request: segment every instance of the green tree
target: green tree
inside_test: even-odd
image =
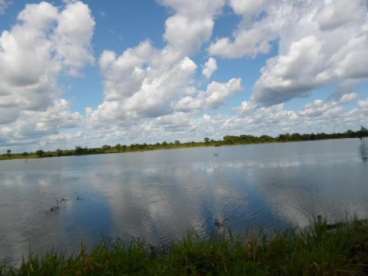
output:
[[[38,150],[37,152],[36,150],[36,155],[41,158],[42,157],[46,154],[45,153],[43,150]]]
[[[207,136],[205,139],[204,137],[204,141],[207,145],[210,141],[210,140]]]
[[[7,151],[7,155],[10,159],[12,151],[9,149]]]
[[[86,151],[87,150],[79,146],[78,145],[75,149],[75,154],[78,155],[83,155]]]
[[[104,152],[111,150],[111,146],[107,145],[104,145],[102,148]]]

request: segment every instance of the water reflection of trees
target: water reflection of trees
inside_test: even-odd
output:
[[[361,140],[360,148],[359,149],[361,158],[363,162],[368,162],[368,139],[366,138]]]

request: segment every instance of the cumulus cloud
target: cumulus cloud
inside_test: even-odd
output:
[[[181,0],[161,0],[160,3],[174,10],[175,14],[167,19],[165,25],[165,32],[164,37],[170,47],[172,47],[186,55],[189,55],[200,49],[204,42],[208,41],[211,37],[214,26],[214,21],[215,17],[221,10],[225,3],[225,0],[205,0],[201,1],[189,0],[185,1]]]
[[[69,73],[78,75],[84,66],[88,64],[92,64],[94,61],[94,57],[92,53],[91,44],[92,37],[94,32],[95,22],[87,5],[78,1],[69,1],[69,3],[63,11],[59,15],[59,21],[55,33],[56,49],[58,57],[67,68]]]
[[[307,96],[311,90],[333,82],[354,83],[365,74],[365,59],[367,26],[364,15],[366,11],[362,1],[354,0],[347,12],[361,7],[363,11],[356,12],[357,18],[330,22],[328,13],[338,1],[251,1],[198,1],[160,0],[161,4],[171,9],[172,13],[166,21],[163,39],[166,43],[163,48],[156,48],[148,40],[119,54],[105,50],[99,59],[99,65],[104,78],[104,100],[96,110],[89,109],[87,117],[88,135],[78,137],[79,141],[90,141],[94,139],[102,143],[112,141],[127,142],[150,142],[179,139],[186,140],[200,139],[206,136],[218,138],[225,134],[278,134],[283,132],[344,131],[348,128],[357,128],[367,114],[367,103],[350,87],[324,100],[313,100],[299,110],[286,109],[284,102],[296,97]],[[209,81],[218,67],[215,57],[226,58],[253,57],[269,52],[277,44],[278,54],[267,61],[256,84],[251,99],[241,104],[237,114],[213,112],[236,93],[243,91],[242,79],[234,78],[227,81]],[[198,67],[194,57],[211,38],[215,21],[226,3],[243,19],[231,37],[226,37],[210,42],[209,51],[210,57],[202,68],[205,84],[198,80]],[[109,141],[105,141],[105,132],[110,134]]]
[[[352,1],[346,6],[346,1],[340,0],[335,1],[325,1],[325,5],[318,11],[316,18],[321,28],[321,29],[325,30],[334,29],[339,27],[343,25],[359,23],[360,20],[366,16],[366,11],[363,7],[367,5],[366,1],[362,0],[356,1]]]
[[[241,79],[232,79],[225,83],[222,83],[214,81],[209,84],[206,91],[201,92],[195,96],[187,96],[183,98],[177,103],[176,108],[177,110],[186,111],[190,111],[200,109],[212,108],[216,108],[223,104],[225,100],[233,95],[238,92],[243,90]]]
[[[191,80],[198,66],[189,58],[181,56],[170,50],[165,50],[159,51],[153,48],[149,42],[143,42],[135,48],[126,50],[121,56],[117,56],[112,52],[104,52],[100,59],[100,64],[105,80],[105,100],[91,116],[94,121],[107,119],[114,120],[122,120],[130,118],[145,117],[157,117],[171,112],[173,103],[184,93],[189,89]]]
[[[350,92],[352,93],[343,94],[340,99],[340,102],[343,103],[348,103],[352,102],[358,98],[358,94],[354,92]]]
[[[161,49],[154,48],[149,41],[142,42],[135,47],[126,50],[120,55],[110,51],[104,51],[100,58],[99,63],[105,82],[104,100],[97,110],[90,112],[89,119],[94,124],[98,124],[106,120],[117,120],[121,122],[128,119],[147,118],[156,118],[174,113],[178,110],[192,110],[200,108],[216,107],[223,103],[226,98],[236,90],[239,90],[240,80],[232,80],[225,84],[214,82],[208,86],[208,93],[203,92],[197,85],[195,78],[198,67],[191,56],[198,52],[204,43],[210,39],[213,31],[215,17],[218,15],[225,3],[224,0],[187,1],[175,0],[161,0],[161,4],[173,10],[174,14],[166,20],[164,38],[166,45]],[[203,69],[203,74],[209,79],[217,69],[217,64],[215,58],[210,58]],[[189,97],[192,101],[187,103],[193,106],[183,108],[183,104]],[[200,102],[197,107],[196,101]]]
[[[308,36],[292,43],[287,54],[276,57],[269,60],[263,70],[260,79],[256,82],[253,98],[254,101],[267,105],[270,105],[283,102],[297,96],[305,96],[307,92],[327,82],[326,76],[323,74],[325,66],[320,60],[324,60],[324,55],[322,52],[322,43],[314,36]]]
[[[228,58],[238,58],[246,56],[250,56],[253,57],[259,54],[263,54],[269,52],[271,48],[271,42],[277,38],[280,30],[285,26],[286,18],[292,14],[292,9],[280,6],[276,3],[273,5],[265,5],[270,1],[259,1],[257,0],[247,1],[231,0],[230,5],[235,12],[243,17],[243,21],[234,33],[232,38],[224,37],[219,39],[211,44],[209,48],[209,53],[213,55]],[[273,16],[267,16],[260,20],[253,16],[261,11],[265,11],[265,8]]]
[[[343,131],[349,128],[357,129],[359,126],[364,124],[364,117],[367,111],[364,105],[365,100],[360,100],[356,93],[352,92],[341,95],[339,98],[332,99],[328,98],[327,100],[318,99],[311,102],[307,102],[303,108],[299,110],[288,110],[283,103],[271,106],[266,106],[260,107],[249,101],[243,102],[239,110],[240,114],[239,118],[234,120],[234,125],[239,126],[240,122],[245,124],[249,127],[249,131],[260,134],[273,132],[275,134],[286,132],[292,133],[297,132],[303,133],[308,132],[320,132]],[[358,105],[351,108],[347,104],[358,101]]]
[[[207,62],[206,62],[204,67],[202,73],[207,79],[211,78],[212,75],[217,71],[218,67],[216,59],[212,58],[209,58]]]
[[[361,99],[356,96],[349,96],[351,101],[347,102],[344,96],[335,100],[327,99],[323,100],[319,99],[306,104],[299,110],[288,109],[284,104],[279,104],[267,107],[255,107],[249,102],[243,102],[238,114],[231,114],[215,113],[210,115],[206,113],[195,113],[184,110],[154,118],[148,120],[140,121],[133,126],[125,126],[125,133],[131,137],[138,137],[138,141],[145,142],[150,141],[152,142],[166,140],[172,141],[179,138],[186,141],[199,140],[208,137],[220,139],[225,135],[232,134],[236,135],[247,134],[261,135],[265,134],[276,135],[287,132],[292,133],[297,132],[302,133],[321,132],[345,131],[349,128],[356,129],[365,123],[368,112],[368,103],[366,99]],[[348,103],[352,101],[359,103],[351,107]]]
[[[259,12],[264,6],[266,4],[267,0],[250,0],[246,1],[242,0],[230,0],[230,5],[236,14],[243,15],[253,16]]]
[[[351,101],[357,105],[348,105],[343,98],[320,100],[315,100],[299,110],[290,110],[283,104],[274,105],[269,107],[252,107],[250,102],[244,102],[238,114],[225,114],[216,112],[210,115],[208,113],[183,111],[177,110],[172,113],[150,118],[138,118],[132,121],[124,121],[123,125],[114,123],[102,125],[98,128],[92,127],[81,132],[66,132],[51,134],[41,141],[46,145],[54,143],[65,143],[70,146],[81,145],[92,146],[116,143],[152,143],[179,139],[185,141],[201,140],[205,137],[220,139],[225,135],[235,135],[248,134],[261,135],[265,134],[274,135],[287,132],[293,133],[345,131],[349,128],[356,129],[365,124],[368,113],[368,100],[357,97]]]
[[[269,59],[262,70],[261,75],[255,86],[252,100],[262,105],[271,105],[281,103],[296,97],[306,96],[312,90],[327,84],[336,83],[353,79],[366,79],[368,75],[366,64],[368,56],[368,32],[367,2],[363,0],[354,0],[346,2],[342,0],[330,1],[242,1],[234,0],[229,2],[234,12],[243,16],[243,21],[234,33],[232,38],[227,37],[221,38],[210,45],[209,50],[210,54],[228,58],[251,57],[270,52],[273,43],[278,43],[278,55]]]
[[[59,114],[61,118],[69,120],[64,108],[68,106],[65,100],[61,100],[62,92],[58,86],[58,78],[64,72],[71,72],[76,73],[93,60],[90,49],[90,43],[94,27],[94,21],[88,7],[80,1],[76,1],[67,5],[61,10],[45,1],[38,4],[29,4],[20,13],[17,18],[17,22],[11,29],[2,32],[0,38],[0,136],[17,138],[23,137],[18,130],[22,126],[26,129],[31,126],[30,121],[32,117],[41,119],[50,114]],[[70,125],[66,124],[54,124],[54,127]],[[12,135],[4,136],[4,133],[14,132]],[[42,128],[40,123],[34,130]],[[13,131],[9,130],[9,126],[13,126]],[[59,109],[61,104],[63,108]]]
[[[29,5],[19,14],[16,24],[10,29],[2,32],[0,38],[0,145],[32,144],[73,146],[78,145],[92,146],[115,143],[139,143],[167,140],[197,140],[206,137],[220,138],[227,134],[278,134],[282,132],[343,131],[349,128],[356,128],[363,124],[368,114],[368,103],[359,93],[356,85],[367,78],[368,48],[367,4],[365,0],[342,1],[284,0],[226,0],[157,0],[160,4],[168,8],[171,12],[165,23],[162,48],[157,48],[148,39],[119,53],[108,50],[103,51],[98,60],[98,67],[103,77],[103,100],[97,108],[87,108],[85,116],[71,110],[70,104],[63,98],[63,93],[58,84],[58,80],[64,73],[73,77],[82,75],[84,67],[95,62],[91,44],[95,22],[90,10],[86,4],[77,0],[63,0],[64,6],[58,7],[46,2]],[[277,54],[267,60],[249,98],[237,108],[230,108],[223,112],[218,109],[237,93],[244,92],[242,80],[236,76],[223,80],[213,80],[214,73],[220,69],[217,60],[227,58],[243,58],[256,57],[277,50]],[[211,41],[216,20],[226,4],[242,19],[231,35]],[[294,98],[308,96],[312,91],[329,85],[338,89],[328,97],[308,102],[300,109],[288,109],[284,103]],[[198,55],[208,45],[208,59],[203,66],[197,65]]]
[[[71,112],[69,103],[63,99],[56,100],[56,101],[44,111],[28,111],[22,112],[18,120],[0,127],[0,136],[3,140],[3,144],[6,145],[28,144],[34,146],[40,145],[42,141],[49,138],[49,136],[60,135],[60,131],[76,127],[81,123],[82,118],[80,114],[76,112]]]

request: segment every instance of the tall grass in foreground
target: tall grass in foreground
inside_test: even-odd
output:
[[[232,239],[218,238],[205,240],[192,235],[164,250],[157,250],[137,241],[127,244],[119,242],[101,244],[92,251],[88,253],[82,248],[77,255],[70,257],[54,254],[43,257],[34,256],[27,260],[18,268],[6,266],[0,267],[0,275],[145,275],[288,275],[368,275],[368,223],[355,221],[332,227],[323,222],[318,222],[311,228],[302,232],[294,231],[279,233],[269,238],[263,235],[254,236],[247,239],[230,238]]]

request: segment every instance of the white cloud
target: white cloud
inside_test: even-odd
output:
[[[207,89],[206,96],[207,96],[205,101],[207,106],[212,107],[212,108],[220,106],[224,101],[227,98],[235,93],[242,91],[243,87],[242,86],[241,79],[232,79],[225,83],[225,84],[217,82],[213,82],[209,84]]]
[[[301,110],[287,110],[284,104],[279,104],[267,107],[261,107],[257,106],[252,102],[243,102],[240,109],[240,117],[232,121],[232,128],[242,128],[246,127],[250,133],[265,134],[276,134],[288,132],[291,133],[297,132],[301,133],[346,131],[348,128],[357,129],[360,125],[364,125],[364,114],[367,112],[365,108],[365,100],[359,100],[357,106],[351,108],[346,104],[357,101],[359,99],[357,93],[349,93],[343,94],[340,98],[323,100],[319,99],[306,104]]]
[[[182,53],[185,55],[189,55],[198,50],[199,50],[203,43],[209,40],[212,34],[215,16],[220,12],[225,3],[225,0],[204,0],[200,1],[192,0],[162,0],[159,2],[175,10],[175,14],[166,20],[165,27],[166,27],[164,36],[169,46]]]
[[[269,60],[263,70],[260,78],[256,83],[253,98],[254,101],[267,105],[277,104],[298,96],[304,96],[310,90],[322,84],[326,83],[327,80],[324,74],[325,65],[321,62],[325,57],[322,51],[322,42],[313,36],[308,36],[292,43],[289,50],[286,55],[280,55]]]
[[[255,0],[249,1],[234,0],[230,1],[230,5],[235,12],[243,16],[242,22],[234,33],[232,38],[224,37],[219,39],[211,44],[209,48],[209,54],[226,58],[238,58],[246,56],[250,56],[253,57],[259,54],[263,54],[268,53],[271,49],[271,42],[278,38],[280,30],[282,30],[286,25],[286,20],[291,19],[294,11],[293,5],[281,5],[276,1],[259,1]],[[270,15],[269,16],[265,16],[260,20],[253,16],[263,11]]]
[[[161,51],[154,49],[149,42],[143,42],[135,48],[126,50],[121,56],[116,56],[116,54],[111,52],[104,52],[100,59],[100,64],[105,80],[105,97],[104,101],[95,112],[90,115],[94,121],[107,119],[112,120],[124,120],[129,118],[146,117],[155,117],[172,112],[173,103],[189,88],[193,76],[197,68],[196,64],[189,57],[182,57],[173,51],[165,49]]]
[[[201,109],[216,108],[223,104],[226,99],[243,90],[241,79],[232,79],[225,83],[222,83],[214,81],[209,84],[206,91],[199,92],[196,96],[187,96],[183,98],[178,102],[176,106],[176,110],[185,111],[189,111]]]
[[[343,103],[348,103],[352,102],[358,98],[358,94],[353,92],[345,94],[343,94],[340,99],[340,102]]]
[[[179,112],[154,119],[149,125],[148,133],[154,133],[159,136],[148,138],[154,141],[160,141],[160,136],[172,141],[178,138],[186,140],[200,140],[204,137],[221,138],[225,135],[233,134],[236,135],[246,134],[261,135],[265,134],[276,135],[287,132],[292,133],[296,132],[303,133],[345,131],[348,129],[358,129],[360,125],[364,125],[368,111],[368,104],[366,100],[359,100],[357,107],[350,107],[341,99],[334,100],[316,100],[311,103],[307,103],[301,110],[290,110],[286,108],[284,104],[280,104],[267,107],[257,107],[248,102],[243,103],[239,114],[227,115],[220,113],[216,113],[212,115],[197,113],[187,113]],[[353,101],[358,100],[356,97]]]
[[[77,127],[81,122],[82,118],[80,114],[76,112],[70,112],[70,105],[66,100],[60,99],[62,100],[57,100],[49,107],[44,111],[24,111],[16,121],[0,127],[0,139],[5,140],[7,144],[22,143],[27,143],[37,145],[41,141],[51,135],[59,134],[61,130]]]
[[[213,29],[213,23],[225,3],[221,1],[211,2],[205,1],[161,1],[160,2],[173,9],[173,15],[166,20],[164,38],[167,44],[161,49],[154,48],[148,40],[119,54],[111,51],[105,51],[100,58],[99,62],[104,78],[104,100],[97,110],[89,109],[86,139],[86,144],[93,140],[102,143],[109,143],[103,133],[108,132],[110,141],[129,142],[150,142],[179,139],[184,140],[200,139],[206,136],[218,138],[226,134],[277,134],[281,132],[330,131],[342,130],[359,125],[363,112],[363,107],[347,108],[346,103],[354,103],[359,97],[354,93],[344,91],[331,100],[318,100],[308,104],[300,111],[287,110],[282,103],[269,107],[262,107],[263,103],[271,104],[280,103],[296,96],[306,95],[309,90],[329,82],[329,74],[338,76],[330,68],[336,68],[318,61],[340,47],[331,41],[327,46],[326,41],[340,37],[340,33],[330,34],[332,38],[326,39],[317,20],[317,11],[323,7],[312,1],[284,2],[268,1],[250,2],[234,1],[230,3],[236,12],[245,18],[234,35],[234,39],[225,38],[229,44],[224,46],[228,53],[214,51],[216,43],[210,47],[210,53],[224,57],[254,56],[270,51],[272,42],[279,39],[279,56],[269,60],[262,72],[262,76],[258,82],[261,90],[269,89],[272,95],[254,93],[252,100],[242,103],[239,114],[229,115],[218,113],[210,115],[204,113],[225,103],[232,95],[243,90],[241,80],[235,78],[224,82],[212,81],[202,90],[196,80],[197,65],[191,57],[210,39]],[[217,68],[216,58],[209,58],[201,73],[209,80]]]
[[[212,58],[209,58],[207,62],[206,62],[204,67],[202,73],[207,79],[210,79],[213,74],[217,71],[218,67],[216,59]]]
[[[242,0],[230,0],[230,5],[234,11],[236,13],[242,15],[246,15],[248,16],[257,14],[262,8],[265,5],[268,0],[250,0],[246,1]]]
[[[209,51],[212,55],[230,58],[253,56],[270,52],[272,43],[278,43],[278,55],[269,59],[261,72],[261,76],[255,85],[252,101],[262,105],[271,105],[281,103],[296,97],[306,96],[312,90],[327,84],[336,84],[353,79],[359,80],[366,79],[368,75],[367,63],[368,59],[368,12],[366,0],[338,1],[308,1],[251,1],[246,4],[242,1],[231,1],[230,3],[235,12],[244,15],[243,21],[234,33],[232,38],[221,38],[210,46]],[[249,13],[262,13],[262,16],[249,18]]]
[[[105,88],[104,101],[96,110],[89,113],[89,118],[92,123],[98,124],[105,120],[116,120],[120,123],[128,119],[136,118],[155,118],[175,113],[179,102],[184,102],[187,97],[198,98],[201,102],[198,107],[205,108],[219,105],[235,90],[233,81],[223,85],[215,82],[209,86],[211,96],[205,101],[198,95],[202,93],[195,80],[197,65],[191,58],[212,35],[215,18],[225,4],[224,0],[201,1],[163,0],[159,2],[172,9],[175,13],[166,20],[164,38],[167,44],[161,49],[156,49],[147,41],[141,43],[136,47],[125,50],[120,56],[111,51],[104,51],[100,59],[100,67],[104,77]],[[202,73],[209,79],[218,67],[215,59],[210,58]],[[188,110],[193,108],[189,106]]]
[[[55,32],[56,49],[59,58],[60,58],[71,74],[78,74],[86,64],[92,64],[94,61],[94,57],[92,53],[91,44],[92,37],[94,32],[95,22],[87,5],[78,1],[71,1],[60,14],[57,28]]]
[[[136,46],[117,53],[105,50],[98,59],[99,67],[103,76],[104,99],[96,109],[86,108],[86,116],[71,111],[70,104],[62,98],[62,92],[58,85],[58,79],[64,74],[79,76],[85,66],[94,63],[91,41],[95,25],[94,19],[87,5],[77,0],[64,0],[65,6],[60,8],[44,2],[27,6],[20,14],[14,27],[7,31],[3,31],[0,37],[0,140],[2,145],[18,145],[30,143],[37,146],[54,147],[61,144],[65,147],[80,145],[92,146],[115,143],[155,142],[165,140],[198,140],[204,137],[219,138],[227,134],[278,134],[283,132],[344,131],[348,128],[355,128],[364,123],[368,114],[368,103],[358,95],[355,85],[367,77],[368,49],[367,4],[362,0],[343,1],[285,0],[280,1],[268,0],[251,1],[233,0],[158,0],[161,4],[171,9],[172,14],[166,19],[163,37],[165,44],[162,48],[155,48],[150,41],[143,41]],[[236,114],[230,112],[222,113],[218,108],[234,95],[243,91],[242,79],[236,78],[219,81],[211,80],[218,68],[216,57],[227,58],[254,57],[270,52],[275,44],[278,54],[267,61],[255,86],[251,98],[241,104]],[[210,43],[215,23],[225,4],[230,6],[236,14],[242,17],[241,22],[231,37],[223,37]],[[283,103],[293,98],[306,96],[313,90],[330,84],[342,86],[341,91],[337,91],[325,100],[314,100],[298,110],[289,110]],[[209,43],[209,58],[200,69],[195,62],[198,52]]]
[[[29,5],[18,17],[18,23],[10,32],[5,31],[1,34],[0,39],[0,100],[2,104],[1,109],[17,109],[18,112],[10,112],[11,117],[10,121],[15,120],[21,110],[43,109],[49,105],[57,91],[55,80],[57,74],[60,70],[60,64],[51,58],[52,47],[52,43],[47,35],[49,30],[49,26],[57,17],[57,9],[46,3],[42,3],[39,5]],[[33,46],[38,44],[38,48]]]
[[[367,2],[363,0],[351,1],[347,4],[345,0],[336,0],[332,1],[325,1],[325,4],[323,8],[319,10],[316,17],[321,29],[325,30],[334,29],[342,26],[342,25],[359,23],[360,20],[366,16],[366,9],[363,7],[367,5]]]
[[[91,62],[90,43],[94,27],[94,21],[87,6],[78,1],[66,5],[61,11],[57,7],[45,2],[27,5],[17,18],[17,23],[8,31],[2,31],[0,38],[0,112],[1,116],[0,125],[0,139],[5,139],[25,137],[25,135],[20,135],[22,128],[29,129],[33,126],[33,132],[24,132],[31,134],[35,132],[40,133],[47,128],[44,124],[48,120],[55,122],[54,117],[58,114],[61,120],[66,120],[65,123],[52,124],[56,127],[68,127],[70,117],[65,114],[68,104],[61,99],[62,93],[58,86],[58,78],[64,71],[79,72],[87,64]],[[39,124],[31,123],[32,120],[39,120]],[[4,133],[13,133],[7,137]],[[76,117],[71,112],[69,116]]]
[[[249,134],[260,135],[267,134],[276,135],[287,132],[291,133],[298,132],[302,133],[319,132],[345,131],[349,128],[357,129],[366,122],[368,111],[368,104],[367,100],[356,98],[358,105],[350,108],[342,99],[330,100],[316,100],[306,105],[300,110],[288,110],[283,103],[269,107],[251,107],[246,103],[242,103],[245,110],[241,109],[239,114],[231,114],[216,113],[210,114],[199,112],[185,112],[179,111],[152,118],[139,118],[132,120],[120,121],[124,124],[108,123],[96,127],[86,124],[87,128],[80,132],[65,132],[51,134],[47,137],[42,139],[41,143],[45,145],[59,145],[64,142],[67,147],[73,147],[77,145],[93,146],[107,144],[128,143],[152,143],[179,139],[185,141],[202,140],[204,136],[219,139],[226,135],[233,135]]]

